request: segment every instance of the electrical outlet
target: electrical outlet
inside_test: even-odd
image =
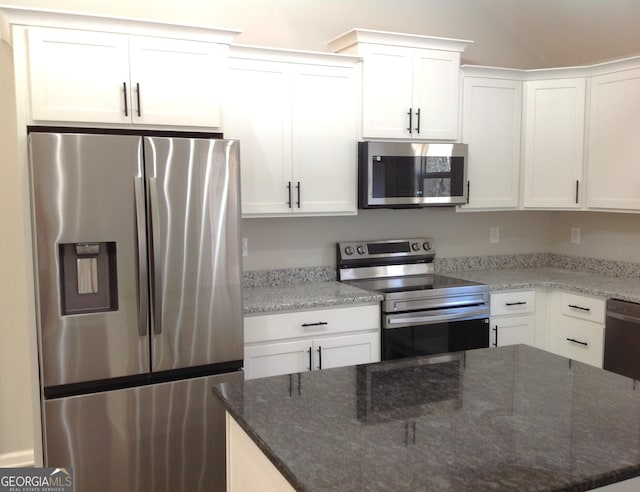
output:
[[[247,257],[248,255],[248,239],[246,238],[242,238],[241,248],[242,250],[242,255],[243,257]]]
[[[490,227],[490,243],[498,243],[500,242],[499,233],[499,227]]]
[[[572,227],[571,230],[571,243],[578,244],[580,244],[581,240],[581,229],[578,227]]]

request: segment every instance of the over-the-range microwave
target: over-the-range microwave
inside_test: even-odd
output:
[[[459,143],[396,142],[382,141],[364,141],[358,143],[359,177],[359,208],[414,208],[432,206],[450,206],[466,203],[468,191],[467,184],[467,145]]]

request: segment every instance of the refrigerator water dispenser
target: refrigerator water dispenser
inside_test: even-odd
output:
[[[61,293],[61,310],[63,315],[70,315],[112,311],[117,310],[116,242],[84,242],[82,243],[64,243],[59,245]]]

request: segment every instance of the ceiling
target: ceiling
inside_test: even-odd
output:
[[[540,59],[541,66],[551,67],[586,64],[640,54],[640,0],[474,0],[486,9],[497,23],[510,30],[517,39]]]

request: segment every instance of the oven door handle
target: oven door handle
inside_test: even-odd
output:
[[[411,314],[407,313],[401,314],[390,314],[385,317],[385,328],[400,328],[396,325],[408,326],[422,324],[433,324],[445,321],[462,321],[470,319],[476,319],[489,316],[489,312],[487,306],[473,306],[475,307],[459,308],[433,311],[432,314],[426,312]]]

